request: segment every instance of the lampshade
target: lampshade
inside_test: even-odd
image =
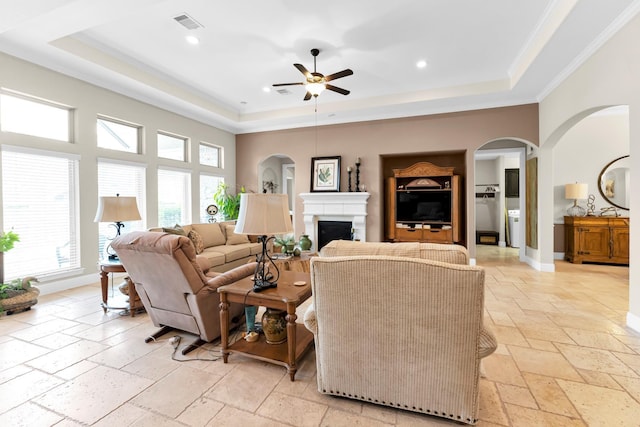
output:
[[[565,198],[568,199],[579,200],[583,200],[588,198],[588,184],[584,183],[575,183],[571,184],[565,184]]]
[[[321,83],[307,83],[305,87],[307,91],[313,95],[313,96],[317,96],[325,90],[326,88],[325,84]]]
[[[241,193],[239,214],[234,233],[243,234],[264,235],[292,233],[293,229],[290,216],[287,197],[285,194],[253,193]]]
[[[141,220],[141,217],[137,206],[136,197],[120,197],[118,194],[116,197],[108,196],[104,196],[100,197],[94,222],[117,222]]]

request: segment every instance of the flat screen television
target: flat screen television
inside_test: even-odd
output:
[[[451,191],[445,191],[441,192],[435,191],[422,192],[418,191],[410,192],[397,192],[396,205],[396,218],[397,222],[451,222]]]

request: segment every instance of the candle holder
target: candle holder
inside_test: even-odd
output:
[[[352,172],[351,168],[348,168],[348,192],[352,192],[351,177]]]
[[[360,158],[358,158],[356,164],[355,162],[356,168],[356,183],[355,181],[356,192],[360,192]]]

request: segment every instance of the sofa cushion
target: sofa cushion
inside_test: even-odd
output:
[[[188,234],[189,239],[193,242],[194,246],[195,246],[196,254],[200,254],[203,252],[204,248],[204,243],[202,237],[197,231],[193,230],[191,230]]]
[[[198,224],[192,224],[192,229],[199,233],[202,237],[205,249],[214,246],[225,245],[226,241],[225,237],[221,228],[218,223],[200,223]]]
[[[226,245],[234,245],[246,243],[250,243],[249,242],[248,236],[244,234],[236,234],[234,231],[235,225],[226,224],[224,225],[226,237]]]
[[[240,259],[251,255],[250,246],[253,244],[247,243],[246,244],[234,245],[220,245],[209,250],[217,252],[224,254],[226,263]]]
[[[203,257],[207,259],[210,265],[209,268],[211,268],[222,265],[226,263],[226,258],[224,253],[214,250],[217,248],[215,247],[211,248],[205,248],[202,253],[197,258]]]
[[[187,231],[186,233],[183,227],[182,227],[178,224],[177,224],[173,227],[164,227],[163,226],[162,231],[167,233],[185,236],[187,236]]]

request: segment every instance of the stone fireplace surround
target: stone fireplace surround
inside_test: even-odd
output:
[[[317,251],[318,221],[350,221],[354,230],[354,238],[362,241],[366,241],[366,231],[367,201],[370,195],[368,192],[317,192],[313,193],[301,193],[300,196],[303,200],[303,216],[305,232],[313,242],[312,251]]]

